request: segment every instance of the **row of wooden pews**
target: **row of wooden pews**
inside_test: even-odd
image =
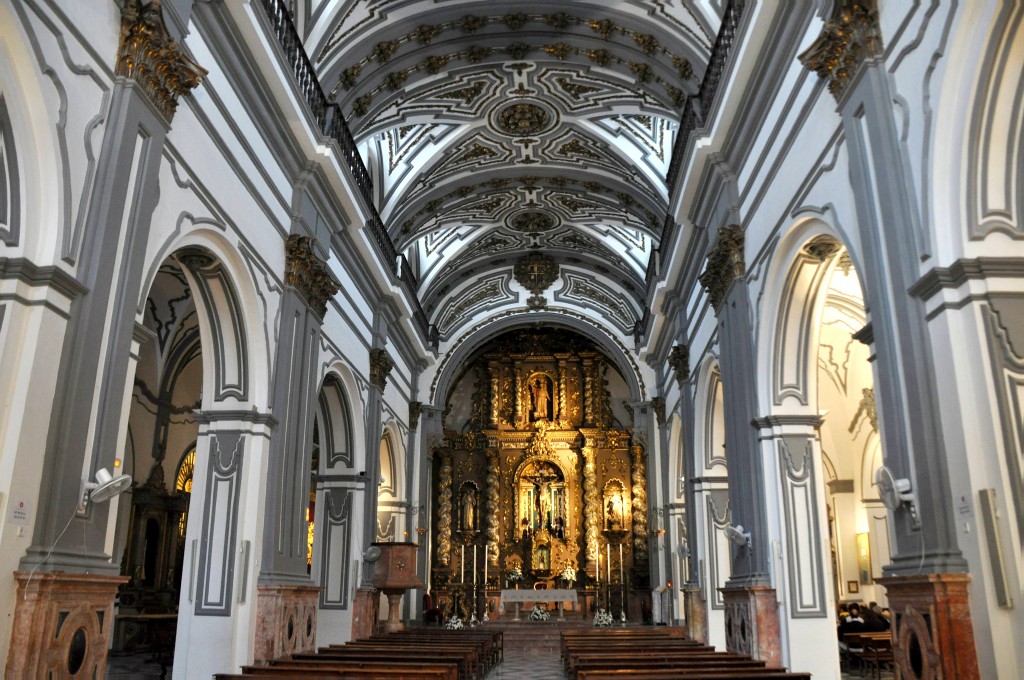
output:
[[[326,678],[436,680],[480,680],[503,658],[503,637],[500,631],[465,630],[457,631],[433,628],[414,628],[399,632],[375,636],[369,639],[322,647],[315,652],[294,654],[262,665],[244,666],[239,674],[223,674],[216,676],[219,680],[232,680],[248,678]]]
[[[671,679],[760,680],[810,680],[810,673],[789,673],[783,668],[767,667],[763,661],[757,661],[748,656],[717,651],[713,648],[686,638],[680,628],[626,628],[622,629],[596,629],[563,631],[561,638],[562,660],[569,680],[667,680]]]

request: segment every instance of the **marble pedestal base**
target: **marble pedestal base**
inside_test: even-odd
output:
[[[33,574],[30,584],[28,572],[16,572],[14,576],[18,582],[17,599],[14,611],[13,629],[5,676],[9,678],[86,677],[104,677],[107,654],[114,622],[114,603],[118,586],[128,581],[127,577],[56,572]]]
[[[350,639],[355,640],[367,639],[377,632],[379,609],[379,591],[374,588],[357,588],[353,602],[352,634]]]
[[[727,586],[720,589],[724,596],[727,651],[747,654],[755,659],[765,661],[768,666],[781,666],[780,623],[775,590],[768,586]]]
[[[969,574],[925,574],[881,578],[876,581],[885,586],[892,618],[896,678],[956,678],[960,680],[976,680],[980,678],[968,597]]]
[[[688,637],[702,643],[707,643],[707,607],[702,590],[699,586],[687,584],[684,589],[685,623]]]
[[[276,584],[262,584],[257,586],[257,607],[254,658],[258,662],[268,661],[290,654],[315,650],[315,634],[317,625],[317,607],[320,588],[312,585]]]

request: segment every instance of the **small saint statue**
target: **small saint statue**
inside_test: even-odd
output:
[[[463,494],[462,501],[462,528],[465,530],[473,530],[477,529],[476,522],[477,522],[476,511],[477,498],[475,489],[469,486]]]
[[[537,376],[531,384],[531,389],[533,404],[533,411],[532,415],[534,420],[549,419],[549,410],[550,394],[546,377]]]

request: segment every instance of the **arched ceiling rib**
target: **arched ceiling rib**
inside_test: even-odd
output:
[[[718,27],[722,3],[711,0],[657,0],[533,2],[509,1],[498,5],[478,0],[296,0],[295,14],[325,92],[341,106],[374,178],[378,209],[396,245],[406,254],[421,279],[420,300],[443,336],[500,309],[562,305],[592,314],[626,333],[642,312],[645,268],[656,245],[667,206],[665,178],[682,102],[696,90]],[[514,276],[514,266],[532,254],[541,253],[557,266],[557,274],[541,294]]]

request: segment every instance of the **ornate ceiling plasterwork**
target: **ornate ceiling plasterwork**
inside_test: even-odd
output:
[[[373,176],[378,210],[399,250],[408,257],[420,283],[420,297],[429,318],[447,336],[480,318],[524,301],[508,297],[514,264],[541,254],[557,263],[551,284],[562,278],[557,302],[605,318],[609,326],[627,335],[644,304],[644,270],[658,244],[667,206],[665,179],[683,99],[695,93],[720,21],[716,4],[685,0],[568,0],[559,4],[510,0],[498,8],[481,0],[345,0],[317,5],[310,0],[295,0],[308,51],[329,96],[341,106]],[[551,291],[526,300],[532,310],[555,302]]]

